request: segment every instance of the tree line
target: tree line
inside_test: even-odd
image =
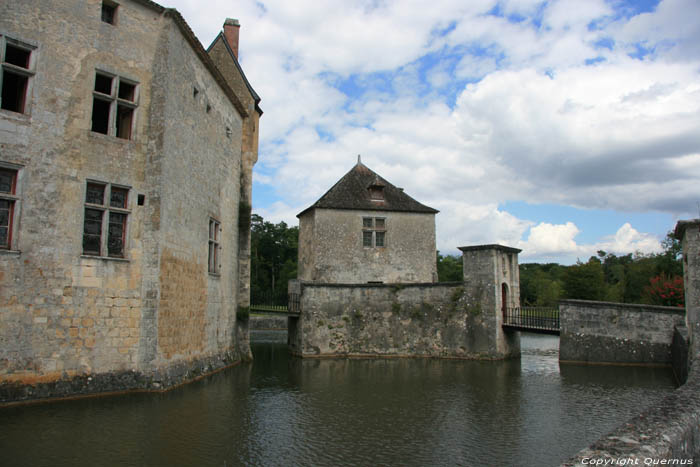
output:
[[[584,262],[580,261],[569,266],[552,263],[524,263],[519,265],[521,306],[556,306],[561,299],[577,299],[675,306],[683,306],[683,284],[680,242],[669,233],[662,243],[663,251],[657,254],[646,254],[636,253],[619,256],[602,250]],[[286,304],[287,281],[297,277],[298,228],[282,222],[275,224],[266,221],[260,216],[253,213],[251,221],[251,302],[255,304],[271,303]],[[462,281],[462,258],[458,255],[443,255],[437,252],[437,268],[439,282]]]

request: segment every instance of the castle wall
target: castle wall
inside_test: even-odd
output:
[[[176,20],[165,10],[129,1],[119,2],[116,25],[101,22],[101,2],[28,0],[0,3],[0,33],[32,48],[32,74],[25,113],[0,110],[0,166],[18,171],[12,245],[0,251],[0,398],[7,400],[133,388],[163,388],[236,361],[250,349],[237,348],[236,302],[238,295],[238,210],[240,201],[242,118],[221,87],[184,37]],[[121,188],[128,192],[123,257],[108,257],[104,230],[102,254],[84,254],[83,235],[88,181]],[[124,139],[91,131],[96,69],[137,85],[131,139]],[[221,270],[208,274],[209,218],[220,221]]]
[[[559,305],[561,330],[559,355],[560,361],[593,363],[642,364],[656,364],[671,365],[674,328],[684,326],[685,310],[681,308],[576,300],[564,300]]]
[[[461,283],[394,284],[323,284],[301,283],[301,313],[299,317],[290,319],[290,351],[303,357],[364,356],[412,356],[481,359],[500,359],[520,355],[513,349],[505,353],[498,341],[497,314],[482,304],[481,297],[472,293]]]

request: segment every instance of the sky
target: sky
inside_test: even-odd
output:
[[[254,169],[253,211],[269,221],[298,225],[296,215],[318,199],[362,157],[362,162],[417,200],[440,211],[436,217],[437,247],[444,254],[458,254],[457,246],[498,243],[522,249],[519,262],[583,262],[600,250],[616,254],[661,252],[661,241],[679,219],[700,218],[700,0],[400,0],[290,1],[208,0],[204,9],[200,0],[167,0],[160,4],[178,9],[206,48],[220,31],[227,16],[241,22],[239,61],[261,101],[259,160]]]

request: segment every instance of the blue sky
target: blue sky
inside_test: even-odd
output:
[[[661,240],[678,219],[700,216],[700,9],[698,0],[538,0],[328,1],[209,1],[205,10],[195,0],[174,0],[165,5],[178,8],[205,46],[217,35],[226,16],[241,20],[240,60],[249,80],[262,99],[259,160],[254,173],[254,211],[269,221],[296,224],[296,215],[317,199],[355,164],[358,153],[365,164],[418,200],[441,211],[436,220],[438,249],[455,254],[457,246],[496,242],[522,248],[521,261],[583,261],[600,249],[618,254],[659,252]]]

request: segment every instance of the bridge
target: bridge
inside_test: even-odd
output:
[[[299,294],[289,294],[284,296],[274,297],[273,296],[253,297],[253,298],[250,308],[250,313],[260,313],[282,315],[298,315],[300,311],[299,300]]]
[[[535,333],[560,335],[560,330],[559,309],[552,307],[509,307],[502,310],[503,314],[502,328]]]

